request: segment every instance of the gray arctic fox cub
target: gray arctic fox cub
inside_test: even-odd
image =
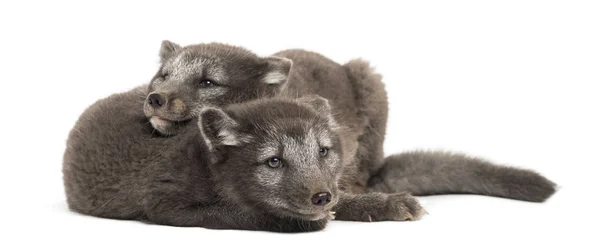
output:
[[[336,219],[365,221],[417,219],[424,212],[413,197],[399,193],[393,194],[377,193],[410,192],[415,194],[474,193],[541,202],[554,193],[554,184],[534,172],[499,166],[480,160],[459,155],[433,152],[415,152],[384,158],[382,149],[387,117],[387,98],[380,76],[374,73],[365,62],[356,59],[342,66],[316,53],[298,50],[285,51],[264,58],[242,48],[220,44],[203,44],[184,47],[165,41],[160,50],[161,67],[149,85],[100,100],[85,111],[70,133],[64,157],[63,170],[67,201],[72,210],[96,216],[123,219],[135,219],[170,225],[286,231],[318,230],[324,226],[330,211],[337,211]],[[276,99],[266,100],[274,96],[301,99],[297,101]],[[257,135],[260,131],[271,132],[271,139]],[[201,133],[195,123],[202,112]],[[257,98],[264,98],[258,102],[242,104]],[[223,110],[217,108],[240,102]],[[253,159],[241,159],[240,156],[253,156]],[[311,121],[322,119],[320,124]]]

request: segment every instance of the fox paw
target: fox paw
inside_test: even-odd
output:
[[[417,199],[407,194],[396,193],[398,194],[391,194],[387,195],[385,200],[382,206],[374,208],[370,211],[366,211],[367,215],[368,221],[411,221],[418,220],[425,214],[428,212],[422,208]]]
[[[386,209],[385,208],[386,216],[383,217],[389,220],[398,221],[411,221],[418,220],[424,215],[428,212],[421,206],[416,198],[410,195],[406,194],[390,194],[388,197],[388,203]]]

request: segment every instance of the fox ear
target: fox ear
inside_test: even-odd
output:
[[[315,110],[318,114],[327,118],[329,126],[334,130],[340,130],[340,125],[336,121],[332,114],[332,110],[331,106],[326,98],[316,95],[307,95],[309,96],[304,96],[300,98],[296,99],[299,103],[307,106]]]
[[[159,55],[161,59],[161,62],[164,62],[170,58],[180,50],[182,49],[180,45],[177,44],[167,40],[163,40],[161,44]]]
[[[199,118],[198,124],[205,142],[211,151],[220,146],[235,146],[239,144],[241,139],[238,130],[238,123],[222,110],[217,108],[206,107],[201,110]]]
[[[274,85],[282,85],[286,83],[293,64],[292,60],[285,58],[273,56],[268,57],[264,58],[267,63],[267,70],[262,77],[262,81],[267,84]]]
[[[309,95],[297,99],[300,103],[308,106],[312,108],[318,112],[323,115],[330,115],[331,113],[331,107],[327,99],[317,95]]]

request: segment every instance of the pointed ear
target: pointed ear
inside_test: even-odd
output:
[[[340,125],[338,125],[333,115],[331,106],[326,98],[316,95],[309,95],[296,99],[299,103],[307,106],[315,110],[318,114],[327,118],[328,120],[329,127],[335,131],[337,131],[341,129]]]
[[[264,58],[267,63],[267,70],[264,74],[262,80],[265,84],[281,85],[286,83],[288,79],[288,76],[291,70],[292,66],[292,60],[285,58],[273,56],[268,57]]]
[[[198,123],[205,142],[210,149],[213,150],[220,146],[235,146],[239,144],[241,139],[237,129],[239,124],[222,110],[217,108],[206,107],[201,110]]]
[[[163,40],[161,44],[159,55],[161,59],[161,62],[165,62],[167,60],[175,54],[180,50],[182,49],[181,46],[172,42],[167,40]]]
[[[331,113],[331,107],[327,99],[317,95],[309,95],[297,99],[300,103],[308,106],[312,108],[318,112],[323,115],[330,115]]]

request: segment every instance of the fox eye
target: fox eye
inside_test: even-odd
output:
[[[272,157],[274,158],[270,158],[267,162],[268,166],[272,168],[279,168],[283,166],[281,159],[280,159],[276,157]]]
[[[167,80],[168,78],[168,74],[162,74],[160,75],[156,78],[158,82],[162,82]]]
[[[329,149],[327,148],[320,148],[319,151],[320,156],[323,157],[327,156]]]
[[[207,79],[206,79],[204,79],[200,81],[200,85],[204,88],[207,88],[212,87],[217,85],[212,81]]]

